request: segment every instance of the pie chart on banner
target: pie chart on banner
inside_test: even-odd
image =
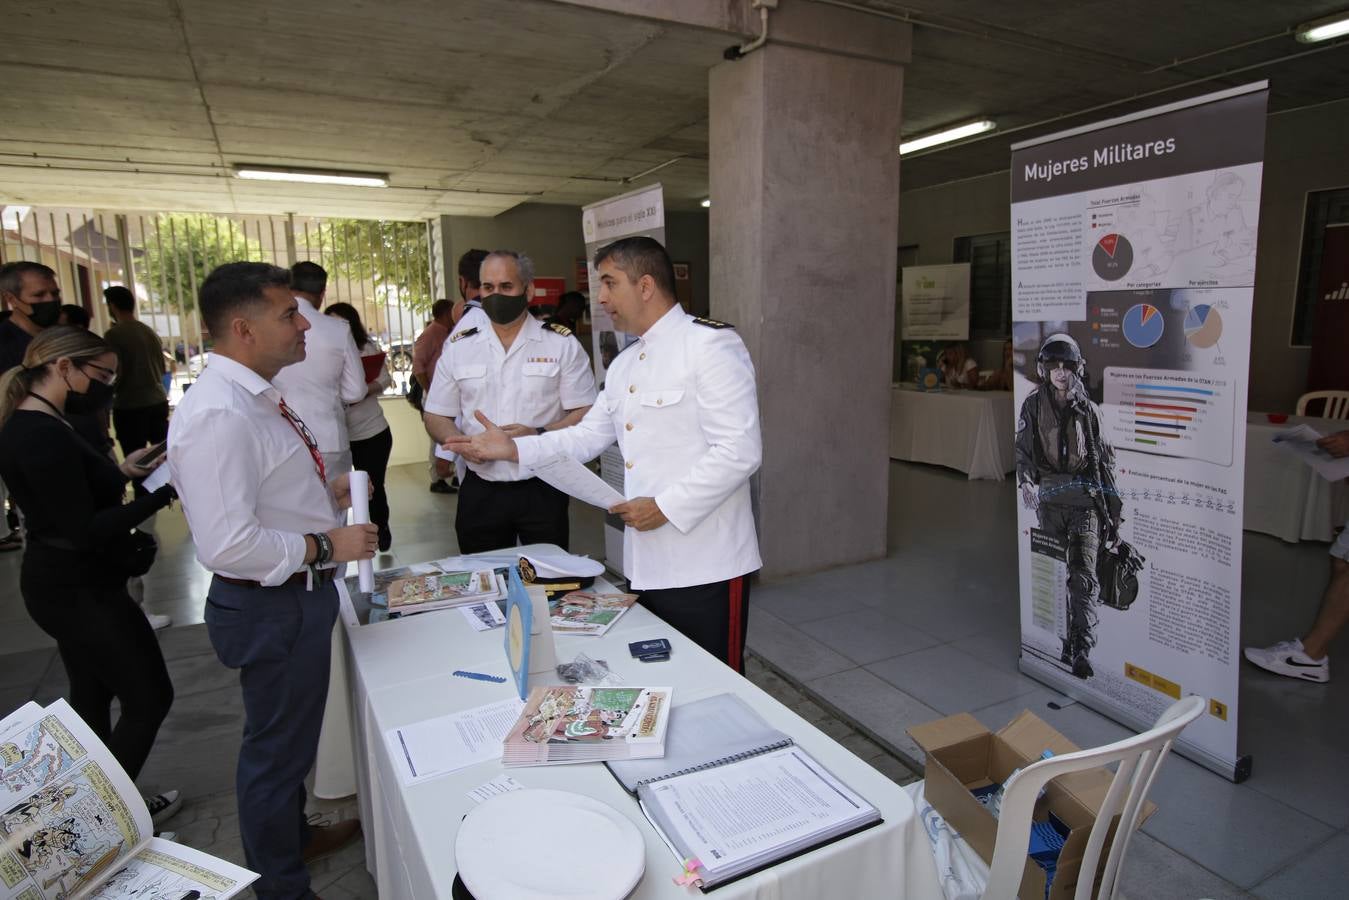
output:
[[[1150,348],[1160,340],[1165,330],[1164,318],[1160,310],[1151,304],[1141,303],[1132,307],[1125,313],[1122,323],[1122,328],[1125,339],[1133,346],[1140,349]]]
[[[1122,234],[1111,233],[1101,236],[1093,250],[1092,259],[1093,269],[1100,278],[1106,281],[1115,281],[1124,277],[1131,267],[1133,260],[1133,253],[1131,244]]]
[[[1187,313],[1183,323],[1183,328],[1186,338],[1193,346],[1204,349],[1214,346],[1221,337],[1223,329],[1222,319],[1217,309],[1205,304],[1194,305]]]

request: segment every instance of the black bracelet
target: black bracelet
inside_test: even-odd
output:
[[[325,534],[319,533],[311,533],[305,536],[313,539],[315,546],[315,556],[312,565],[317,566],[323,565],[331,560],[333,551],[331,539]]]

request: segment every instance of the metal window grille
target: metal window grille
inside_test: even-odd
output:
[[[101,290],[112,284],[124,284],[136,293],[139,318],[155,329],[178,364],[176,387],[197,377],[211,341],[201,322],[196,300],[199,284],[209,271],[222,263],[243,260],[267,262],[284,267],[306,258],[328,269],[327,302],[348,302],[358,311],[370,337],[386,350],[395,385],[387,393],[405,393],[410,375],[413,342],[428,316],[432,301],[430,245],[427,223],[292,216],[254,216],[0,206],[0,263],[22,259],[41,262],[55,270],[66,302],[83,306],[91,317],[91,327],[102,333],[110,324]]]

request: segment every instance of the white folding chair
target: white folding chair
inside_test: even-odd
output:
[[[1178,734],[1205,710],[1205,699],[1191,695],[1172,704],[1149,731],[1105,746],[1057,756],[1028,765],[1008,781],[1001,804],[994,854],[982,900],[1010,900],[1017,896],[1025,867],[1034,807],[1041,789],[1056,776],[1119,762],[1118,767],[1091,833],[1081,864],[1074,900],[1113,900],[1116,896],[1122,864],[1156,773]],[[1093,894],[1102,848],[1117,813],[1121,817],[1101,877],[1100,893]]]
[[[1324,400],[1324,406],[1319,415],[1321,418],[1349,420],[1349,391],[1333,390],[1325,390],[1305,393],[1299,398],[1296,408],[1296,415],[1302,416],[1306,415],[1309,404],[1318,400]]]

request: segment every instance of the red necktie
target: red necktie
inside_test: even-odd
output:
[[[301,419],[285,402],[283,398],[278,398],[278,408],[283,416],[304,442],[310,454],[321,482],[326,486],[326,468],[315,438]]]

